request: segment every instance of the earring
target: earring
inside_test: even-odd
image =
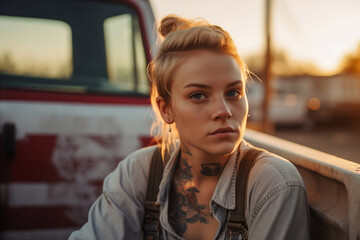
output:
[[[171,125],[169,125],[169,133],[173,132],[172,131]]]

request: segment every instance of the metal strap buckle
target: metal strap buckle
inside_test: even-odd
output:
[[[243,223],[240,223],[228,222],[226,228],[226,235],[233,237],[230,239],[234,239],[235,236],[241,236],[241,238],[236,238],[239,239],[243,239],[243,240],[248,238],[248,231],[246,227]]]

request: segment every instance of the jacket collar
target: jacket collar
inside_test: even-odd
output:
[[[224,169],[214,192],[212,199],[212,201],[216,203],[224,208],[229,209],[235,209],[236,205],[236,179],[238,164],[243,155],[244,145],[247,145],[243,139],[239,147],[230,157]],[[168,162],[165,167],[163,177],[159,187],[158,203],[164,206],[167,199],[168,201],[169,193],[170,189],[172,180],[175,173],[177,163],[180,149],[180,144],[177,145],[172,153]]]

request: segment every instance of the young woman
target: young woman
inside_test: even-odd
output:
[[[154,125],[155,138],[159,140],[163,154],[168,153],[170,157],[165,169],[159,188],[158,202],[160,206],[161,239],[227,239],[225,228],[230,212],[236,207],[236,183],[238,166],[247,151],[254,148],[243,139],[248,113],[248,105],[245,86],[248,74],[246,66],[239,56],[236,48],[229,34],[218,26],[211,25],[203,21],[192,21],[169,15],[162,20],[159,30],[164,39],[154,60],[149,64],[148,71],[152,84],[151,100],[154,111],[159,115]],[[258,156],[249,176],[246,195],[246,221],[248,228],[248,239],[309,239],[309,230],[308,207],[305,188],[301,177],[294,166],[286,160],[267,152],[264,152]],[[144,216],[144,206],[151,159],[157,147],[153,146],[136,151],[119,163],[118,168],[105,179],[103,193],[90,209],[88,222],[78,231],[71,234],[70,239],[141,239]],[[235,234],[231,239],[243,239]]]

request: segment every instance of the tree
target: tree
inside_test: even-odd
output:
[[[359,44],[356,51],[352,53],[346,54],[342,61],[342,73],[349,74],[355,74],[360,75],[360,42]]]

